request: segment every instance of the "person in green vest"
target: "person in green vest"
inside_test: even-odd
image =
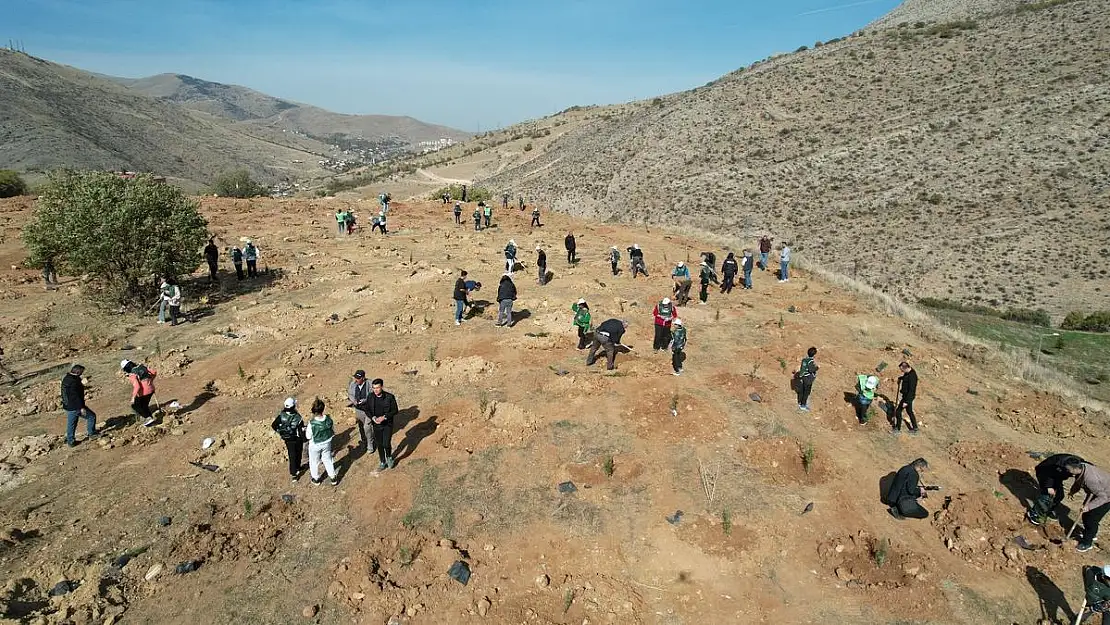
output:
[[[689,270],[685,263],[680,261],[676,265],[672,271],[673,291],[676,303],[681,306],[686,304],[689,300],[689,292],[691,284],[691,279]]]
[[[480,204],[481,208],[483,209],[484,223],[485,228],[489,228],[491,224],[492,214],[492,204]]]
[[[618,248],[615,246],[611,246],[608,257],[610,262],[612,275],[617,276],[619,273],[619,268],[620,254]]]
[[[710,264],[708,260],[703,260],[701,266],[699,277],[701,286],[699,296],[699,304],[704,306],[707,302],[708,296],[708,287],[710,283],[720,284],[714,269]]]
[[[673,321],[673,328],[670,346],[672,354],[672,359],[673,375],[678,376],[682,374],[685,357],[685,349],[687,341],[687,332],[682,319],[678,318]]]
[[[578,349],[581,350],[586,348],[588,344],[587,336],[591,329],[591,314],[587,301],[583,298],[576,303],[572,305],[571,309],[575,314],[572,324],[577,328],[577,333],[579,338]]]
[[[461,214],[462,210],[461,203],[455,202],[453,210],[454,217],[455,223],[461,225]]]
[[[476,208],[474,211],[472,216],[474,221],[475,231],[479,231],[482,229],[481,226],[482,213],[480,208]]]
[[[332,440],[334,436],[334,424],[330,415],[324,414],[325,404],[320,398],[316,398],[311,407],[312,418],[306,423],[305,436],[308,442],[309,467],[312,484],[322,484],[323,478],[319,470],[319,464],[323,464],[331,485],[338,485],[338,479],[332,455]]]
[[[237,280],[241,281],[244,279],[243,264],[243,254],[240,248],[234,245],[229,252],[230,257],[236,272]]]
[[[335,218],[337,222],[337,227],[339,235],[347,234],[347,212],[342,209],[337,209],[335,213]]]
[[[816,347],[810,347],[807,351],[807,355],[802,360],[799,368],[796,374],[796,385],[798,404],[800,410],[805,411],[810,411],[809,399],[814,382],[819,368],[815,360],[818,351]]]
[[[866,424],[868,421],[868,412],[871,404],[874,400],[879,384],[879,378],[873,375],[859,374],[857,377],[857,384],[856,388],[857,392],[855,405],[857,417],[860,424]]]

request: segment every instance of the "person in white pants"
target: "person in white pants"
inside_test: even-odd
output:
[[[324,477],[320,474],[319,465],[323,464],[332,485],[339,484],[333,460],[331,443],[334,436],[334,424],[332,418],[324,413],[325,405],[321,399],[316,398],[311,407],[312,418],[307,422],[305,436],[308,441],[309,467],[313,484],[321,484]]]

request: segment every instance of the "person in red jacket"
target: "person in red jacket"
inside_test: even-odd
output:
[[[121,369],[128,378],[132,384],[131,409],[138,415],[143,418],[145,427],[150,427],[157,422],[150,407],[150,403],[155,391],[154,380],[158,372],[141,364],[132,362],[126,359],[121,362]]]
[[[653,312],[655,336],[654,334],[653,348],[657,351],[666,351],[671,341],[671,329],[673,321],[677,318],[677,312],[676,307],[669,298],[664,298],[661,302],[654,307]]]

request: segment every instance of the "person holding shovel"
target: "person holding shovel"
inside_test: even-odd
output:
[[[121,362],[121,370],[127,377],[132,384],[131,408],[136,414],[144,419],[143,427],[151,427],[156,423],[156,419],[150,407],[150,403],[155,393],[154,381],[158,372],[144,365],[125,359]]]
[[[1110,509],[1110,475],[1101,469],[1089,463],[1082,463],[1080,472],[1077,476],[1069,495],[1073,495],[1082,490],[1087,494],[1081,512],[1082,527],[1078,540],[1077,551],[1082,552],[1090,551],[1093,547],[1098,533],[1100,522]]]
[[[1046,518],[1056,519],[1055,509],[1065,497],[1064,482],[1069,479],[1076,478],[1082,471],[1083,460],[1079,457],[1071,454],[1054,454],[1041,461],[1034,469],[1039,487],[1039,494],[1027,512],[1026,517],[1029,522],[1035,525],[1042,525]]]
[[[898,379],[898,397],[894,417],[894,432],[900,432],[903,421],[903,412],[909,417],[909,434],[915,434],[919,431],[913,407],[918,383],[917,372],[908,362],[904,361],[899,364],[899,368],[902,374]]]
[[[617,348],[620,344],[627,327],[627,323],[619,319],[609,319],[598,326],[594,333],[594,338],[586,362],[586,366],[591,366],[596,362],[598,351],[604,349],[607,359],[607,370],[614,370]]]
[[[571,309],[575,314],[572,324],[576,327],[579,340],[578,345],[579,350],[587,348],[587,336],[591,328],[591,313],[588,304],[584,298],[580,298],[577,303],[573,304]]]
[[[879,378],[873,375],[859,374],[857,378],[855,405],[857,420],[861,425],[868,423],[868,412],[873,401],[874,401],[879,384]]]

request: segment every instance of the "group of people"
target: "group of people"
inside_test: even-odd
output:
[[[76,431],[78,423],[83,418],[86,422],[86,441],[98,438],[97,415],[87,403],[86,396],[88,381],[85,375],[86,368],[78,363],[74,363],[61,381],[61,404],[67,418],[65,441],[69,447],[77,446]],[[151,408],[151,403],[156,391],[155,386],[156,371],[143,364],[124,359],[120,364],[120,372],[131,384],[130,409],[142,420],[144,427],[150,427],[157,423],[156,410]]]

